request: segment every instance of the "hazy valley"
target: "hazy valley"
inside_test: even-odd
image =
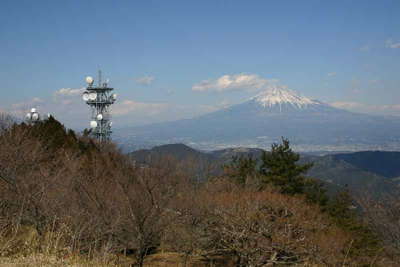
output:
[[[333,107],[327,104],[301,96],[289,90],[278,88],[274,88],[260,93],[246,102],[195,118],[149,125],[140,127],[120,128],[115,130],[115,140],[122,145],[125,151],[172,143],[183,143],[202,150],[212,150],[231,147],[252,147],[265,148],[278,141],[283,136],[290,139],[295,150],[300,152],[323,151],[356,151],[369,150],[400,151],[400,121],[399,117],[377,116],[355,113]]]

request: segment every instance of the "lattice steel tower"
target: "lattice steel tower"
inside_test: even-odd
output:
[[[90,124],[92,130],[91,135],[101,142],[106,142],[110,140],[112,122],[110,121],[111,117],[110,111],[110,107],[116,100],[116,94],[111,92],[115,89],[108,87],[108,80],[103,83],[101,76],[101,71],[99,71],[98,84],[94,86],[94,80],[91,76],[86,77],[86,81],[88,85],[85,91],[82,96],[83,100],[91,107],[92,113]]]

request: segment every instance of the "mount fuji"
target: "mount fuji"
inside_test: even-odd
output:
[[[234,146],[267,147],[272,143],[278,141],[282,136],[288,138],[299,151],[319,151],[390,150],[400,150],[400,118],[389,116],[378,116],[355,113],[336,108],[328,104],[299,95],[292,91],[279,88],[274,88],[262,92],[243,103],[235,105],[191,119],[187,119],[144,126],[121,129],[117,130],[117,141],[131,149],[170,143],[184,143],[197,148],[208,150]]]

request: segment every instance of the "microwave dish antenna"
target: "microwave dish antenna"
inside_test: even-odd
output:
[[[31,107],[30,112],[29,112],[25,115],[26,121],[31,124],[34,124],[40,121],[40,117],[41,118],[39,113],[36,108],[32,108]]]
[[[93,92],[91,93],[89,93],[88,98],[89,96],[89,100],[93,101],[96,100],[97,96],[97,93]]]
[[[82,98],[84,101],[88,101],[89,99],[89,94],[85,92],[84,94],[83,92]]]
[[[87,76],[85,79],[87,84],[91,86],[93,85],[94,81],[94,80],[91,76]]]
[[[94,79],[90,76],[86,77],[86,82],[88,85],[85,91],[82,95],[82,99],[90,106],[92,115],[91,116],[90,126],[92,129],[91,136],[95,138],[101,142],[107,142],[110,140],[112,131],[111,130],[112,124],[110,120],[111,116],[110,112],[111,106],[116,100],[116,94],[112,93],[114,89],[108,86],[109,80],[108,78],[106,82],[102,83],[102,73],[99,69],[98,76],[98,83],[94,85]]]

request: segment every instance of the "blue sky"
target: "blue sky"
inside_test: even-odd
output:
[[[343,108],[364,112],[400,115],[400,1],[221,1],[217,0],[187,1],[69,0],[61,1],[47,0],[1,0],[0,5],[0,69],[1,89],[0,109],[21,115],[33,105],[43,111],[53,113],[68,126],[79,128],[87,124],[89,113],[79,95],[86,75],[95,75],[99,66],[117,90],[119,97],[115,110],[116,127],[189,117],[219,109],[224,106],[241,102],[255,94],[258,89],[245,83],[219,90],[215,81],[224,76],[231,80],[244,75],[253,81],[269,81],[273,80],[311,98],[316,98]],[[203,81],[209,81],[209,90],[192,90]]]

